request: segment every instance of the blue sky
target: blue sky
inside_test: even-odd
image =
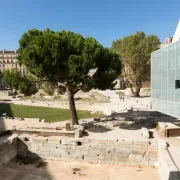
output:
[[[180,0],[27,0],[0,0],[0,49],[14,49],[18,48],[18,41],[23,33],[32,28],[42,29],[49,28],[53,30],[68,30],[83,34],[85,36],[91,36],[97,39],[102,44],[110,48],[112,41],[134,33],[137,31],[143,31],[147,34],[156,34],[164,43],[164,39],[168,36],[173,36],[178,22],[180,18]]]

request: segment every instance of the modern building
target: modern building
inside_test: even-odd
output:
[[[172,44],[173,37],[169,37],[165,39],[165,43],[162,43],[160,46],[160,48],[162,48],[170,44],[171,42]]]
[[[179,23],[175,33],[173,39],[172,43],[152,53],[151,60],[151,87],[152,105],[152,109],[166,114],[175,117],[180,118],[180,23]]]
[[[27,72],[26,68],[22,65],[21,67],[19,64],[17,58],[18,54],[17,51],[5,50],[0,50],[0,71],[3,72],[6,70],[10,70],[14,69],[19,70],[22,74],[27,73]]]

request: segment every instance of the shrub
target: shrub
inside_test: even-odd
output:
[[[19,88],[20,92],[24,94],[25,96],[29,96],[36,93],[37,91],[37,90],[36,86],[29,81],[23,81],[25,82],[20,82],[19,84]]]
[[[49,95],[53,95],[55,91],[55,88],[53,84],[49,82],[47,82],[43,84],[43,90]]]

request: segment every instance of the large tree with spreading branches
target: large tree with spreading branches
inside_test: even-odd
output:
[[[137,33],[124,37],[113,42],[112,45],[111,49],[115,52],[119,54],[121,61],[122,59],[123,70],[123,74],[128,81],[133,95],[135,96],[133,97],[138,97],[142,86],[142,82],[145,81],[150,81],[150,71],[151,53],[159,48],[160,42],[159,38],[155,35],[147,35],[146,36],[144,32],[137,32]]]
[[[30,73],[36,76],[40,79],[50,81],[48,82],[58,83],[59,87],[63,91],[67,93],[69,102],[69,105],[72,117],[72,124],[78,124],[78,119],[77,112],[75,107],[74,94],[80,90],[84,91],[88,91],[93,88],[98,89],[104,90],[108,88],[113,88],[115,84],[113,83],[121,71],[121,64],[118,55],[112,51],[107,48],[105,48],[93,38],[91,37],[84,38],[82,35],[68,31],[60,31],[55,32],[48,29],[43,31],[34,29],[24,33],[19,41],[19,46],[18,53],[19,55],[18,60],[26,66]],[[91,70],[94,70],[94,73],[89,74]]]

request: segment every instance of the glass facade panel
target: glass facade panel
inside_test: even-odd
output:
[[[152,104],[152,108],[157,111],[170,115],[175,117],[180,118],[180,88],[176,88],[175,83],[178,80],[180,80],[180,40],[167,46],[152,53],[151,60],[151,88]]]

